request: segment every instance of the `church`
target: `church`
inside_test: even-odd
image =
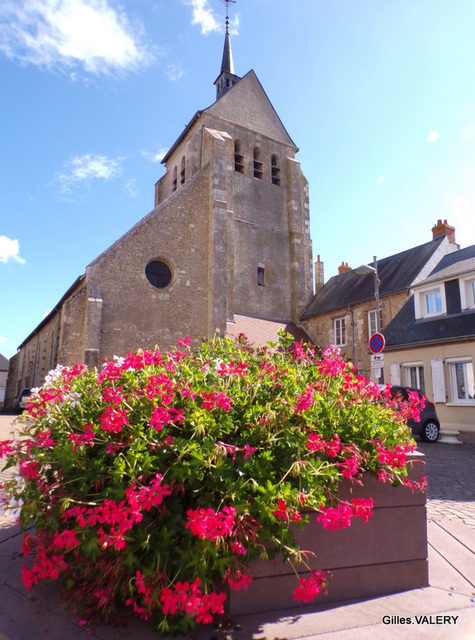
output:
[[[163,159],[167,173],[156,183],[154,209],[87,266],[49,314],[22,343],[10,363],[6,400],[9,405],[22,388],[39,386],[56,364],[69,365],[80,362],[93,366],[109,358],[140,348],[169,348],[188,335],[194,345],[220,331],[221,335],[237,336],[242,332],[257,344],[276,338],[278,328],[290,329],[299,338],[298,320],[313,294],[313,283],[308,184],[295,157],[298,151],[252,69],[242,77],[235,75],[228,18],[220,73],[216,81],[216,101],[207,108],[197,111]]]

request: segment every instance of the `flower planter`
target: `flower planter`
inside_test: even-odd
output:
[[[366,524],[354,517],[351,527],[333,531],[325,530],[316,519],[317,514],[311,513],[309,523],[303,530],[297,529],[296,537],[301,549],[313,551],[317,557],[309,559],[312,568],[325,569],[331,572],[327,595],[321,594],[309,605],[292,599],[297,580],[290,564],[273,560],[257,561],[251,565],[253,581],[247,590],[234,591],[230,592],[229,611],[231,615],[256,613],[294,607],[306,607],[354,599],[368,598],[428,586],[427,532],[425,494],[405,487],[396,487],[380,482],[372,476],[364,475],[363,486],[345,481],[338,496],[343,500],[359,497],[372,497],[374,501],[374,515]],[[422,454],[415,453],[409,456],[409,479],[419,482],[424,475],[425,465]],[[300,570],[300,575],[305,578],[310,575]]]

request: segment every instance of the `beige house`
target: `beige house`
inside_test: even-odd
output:
[[[191,336],[193,345],[214,334],[217,328],[223,334],[243,324],[243,318],[252,319],[256,337],[266,329],[273,335],[278,326],[293,327],[313,293],[312,259],[309,220],[308,184],[295,157],[298,151],[253,70],[240,79],[234,72],[229,34],[226,33],[220,76],[216,79],[217,99],[210,107],[196,113],[164,158],[166,174],[155,184],[155,208],[89,265],[49,314],[22,343],[10,366],[7,395],[10,403],[21,388],[40,385],[48,371],[58,363],[66,365],[81,362],[92,365],[141,347],[166,349],[183,337]]]
[[[373,274],[361,275],[344,263],[340,266],[338,275],[323,283],[323,265],[318,259],[315,266],[316,293],[299,319],[304,328],[315,343],[324,349],[332,343],[340,347],[343,355],[357,365],[361,374],[375,379],[375,372],[371,367],[370,337],[376,332],[377,322],[375,291],[375,278]],[[459,247],[455,242],[454,228],[440,220],[432,229],[432,241],[389,257],[377,260],[376,266],[379,282],[380,320],[379,324],[380,332],[385,333],[385,328],[404,306],[411,295],[411,289],[426,278],[445,255],[457,251]]]
[[[430,401],[435,403],[442,428],[475,431],[475,390],[474,383],[475,341],[475,245],[445,256],[427,278],[412,287],[411,297],[385,330],[386,345],[385,350],[385,377],[393,384],[401,384],[422,389]]]

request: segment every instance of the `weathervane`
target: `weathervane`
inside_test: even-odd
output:
[[[229,35],[229,5],[232,4],[236,4],[236,0],[221,0],[222,3],[225,4],[226,8],[226,35]]]

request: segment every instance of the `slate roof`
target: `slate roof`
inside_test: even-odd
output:
[[[400,311],[383,331],[385,338],[385,350],[390,350],[398,348],[410,347],[456,341],[475,338],[475,311],[465,311],[455,314],[416,320],[415,318],[414,299],[412,295]]]
[[[374,278],[372,274],[364,276],[358,275],[354,269],[333,277],[314,296],[301,317],[303,319],[331,311],[342,309],[374,299]],[[445,238],[444,235],[425,244],[377,261],[380,284],[380,298],[407,290]],[[367,264],[372,265],[372,261]]]
[[[415,315],[414,296],[412,295],[399,312],[383,331],[386,343],[385,350],[457,341],[467,339],[471,340],[475,339],[475,310],[467,310],[456,313],[416,320]],[[447,255],[441,260],[431,273],[428,278],[417,284],[423,286],[429,283],[442,280],[447,281],[467,272],[475,270],[475,245],[466,248]]]
[[[226,336],[233,339],[237,339],[240,334],[244,334],[248,340],[249,344],[257,348],[265,346],[268,341],[277,342],[279,338],[278,331],[283,330],[293,335],[297,342],[312,342],[307,333],[292,322],[287,323],[234,314],[234,322],[227,322]]]
[[[472,245],[451,254],[445,255],[431,273],[424,283],[428,283],[436,281],[445,280],[456,277],[470,271],[475,270],[475,245]]]

